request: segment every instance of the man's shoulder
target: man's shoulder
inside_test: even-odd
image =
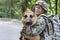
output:
[[[46,16],[46,14],[41,14],[38,16],[38,19],[44,18],[41,16]]]
[[[54,16],[55,15],[47,14],[41,14],[37,17],[39,18],[42,17],[46,17],[50,18]]]

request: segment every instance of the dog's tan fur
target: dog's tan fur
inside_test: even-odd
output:
[[[31,20],[32,20],[32,26],[36,23],[37,17],[32,11],[25,11],[22,17],[22,18],[23,30],[22,31],[25,29],[26,25],[25,26],[25,22],[26,18],[25,20],[24,15],[31,16],[29,15],[34,15]],[[23,35],[22,40],[26,40],[27,39],[28,40],[40,40],[40,36],[39,35],[35,36],[27,36],[27,35],[23,33]],[[25,39],[25,38],[26,38],[26,39]]]
[[[24,36],[23,37],[22,40],[26,40],[27,39],[27,40],[40,40],[40,36],[39,35],[33,37],[33,36],[27,36],[24,34]],[[24,38],[24,37],[26,37]],[[27,38],[25,39],[25,38]]]
[[[25,18],[23,17],[24,15],[31,16],[29,15],[33,15],[35,16],[31,19],[33,23],[32,25],[34,25],[36,23],[37,17],[32,11],[25,11],[22,17],[22,21],[23,27],[27,26],[25,24]]]

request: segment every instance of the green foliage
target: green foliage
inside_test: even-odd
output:
[[[24,1],[25,0],[0,0],[0,16],[4,17],[8,17],[14,18],[21,19],[21,6]],[[49,14],[54,14],[54,16],[56,11],[55,10],[56,7],[55,4],[55,0],[44,0],[49,4],[48,13]],[[38,0],[28,0],[27,6],[27,10],[30,9],[31,5],[36,4],[34,3]],[[58,1],[57,9],[58,7],[57,11],[58,9],[57,13],[60,14],[60,0],[58,0]],[[13,15],[11,13],[10,9],[14,10],[13,11]],[[10,16],[12,15],[12,17]]]
[[[8,13],[9,9],[7,8],[0,8],[0,16],[4,17],[8,17],[10,15]]]
[[[31,8],[31,5],[36,4],[34,3],[38,0],[29,0],[27,6],[27,10]]]

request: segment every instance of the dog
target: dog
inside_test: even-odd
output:
[[[23,28],[21,34],[20,40],[40,40],[40,35],[36,35],[36,36],[32,34],[31,30],[36,23],[37,19],[37,16],[35,15],[36,14],[31,11],[26,11],[23,13],[22,20]]]

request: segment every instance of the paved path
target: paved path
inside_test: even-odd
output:
[[[4,19],[6,20],[2,19],[2,21],[0,18],[0,40],[19,40],[20,34],[20,32],[22,28],[21,26],[22,26],[20,21],[13,20],[9,19],[10,20]]]

